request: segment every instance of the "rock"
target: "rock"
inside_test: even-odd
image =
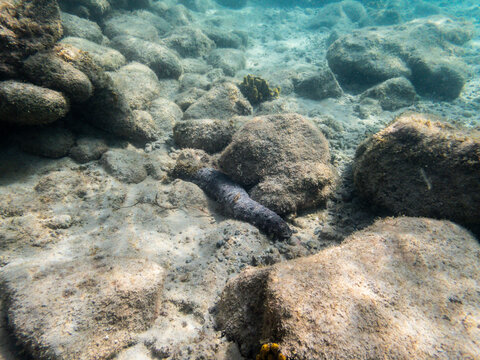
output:
[[[405,77],[411,81],[418,94],[444,100],[453,100],[459,95],[466,80],[466,66],[460,58],[455,55],[459,51],[458,47],[470,39],[472,32],[468,25],[440,16],[416,20],[397,26],[390,26],[379,28],[358,30],[335,41],[329,48],[327,52],[328,63],[342,85],[355,86],[360,88],[372,86],[395,77]]]
[[[475,358],[480,351],[478,331],[473,331],[477,326],[480,313],[478,308],[480,269],[478,241],[468,232],[451,222],[427,219],[402,217],[382,219],[364,230],[352,234],[339,246],[328,248],[315,255],[277,264],[266,268],[250,268],[228,282],[216,307],[216,318],[219,329],[238,344],[244,357],[251,358],[259,351],[260,343],[271,342],[279,343],[281,352],[287,357],[300,360],[315,359],[376,359]],[[424,329],[436,329],[432,333]]]
[[[335,77],[335,76],[327,66],[318,68],[315,72],[309,72],[301,74],[294,82],[295,92],[300,95],[315,100],[321,100],[327,98],[337,98],[343,95],[343,92]]]
[[[439,14],[441,13],[441,9],[437,5],[422,1],[420,1],[416,3],[414,11],[414,15],[417,17],[426,17]]]
[[[187,8],[194,11],[204,13],[211,9],[214,9],[219,6],[212,0],[180,0],[179,2]]]
[[[65,37],[73,37],[82,38],[96,43],[101,44],[103,40],[103,34],[98,24],[94,22],[68,13],[62,12],[61,14],[61,18],[63,29],[63,33]]]
[[[148,142],[154,141],[159,139],[163,134],[162,130],[158,127],[152,115],[148,111],[140,110],[133,110],[133,117],[130,132],[131,134],[127,137],[141,145],[143,145]]]
[[[234,77],[237,71],[244,69],[246,64],[246,59],[243,51],[235,49],[216,49],[209,53],[208,57],[207,62],[214,67],[222,69],[225,75]]]
[[[39,360],[54,359],[105,359],[110,358],[123,348],[131,345],[134,341],[137,333],[147,330],[158,316],[157,310],[164,279],[164,270],[155,263],[145,260],[120,258],[90,259],[82,258],[78,260],[60,261],[43,266],[39,265],[20,265],[3,274],[8,302],[7,312],[9,323],[17,340],[32,357]]]
[[[223,6],[235,9],[239,9],[245,7],[247,3],[247,0],[214,0],[218,3]]]
[[[190,120],[181,121],[176,124],[173,129],[173,136],[176,144],[182,148],[192,148],[204,150],[208,153],[215,153],[221,151],[229,144],[236,129],[233,121],[227,121],[207,119]]]
[[[65,116],[69,110],[69,101],[59,92],[30,84],[13,81],[4,81],[0,83],[0,121],[13,124],[24,125],[38,125],[51,123]]]
[[[170,35],[163,40],[166,46],[176,51],[183,57],[201,57],[209,53],[215,46],[214,42],[203,33],[200,29],[189,26],[182,26],[174,29]]]
[[[173,51],[162,45],[130,36],[117,36],[112,41],[110,45],[125,55],[129,61],[137,61],[150,67],[156,74],[160,78],[171,78],[178,79],[183,71],[182,65],[180,59]]]
[[[400,11],[399,11],[395,9],[390,9],[386,8],[388,9],[382,9],[376,13],[372,20],[374,24],[378,25],[383,26],[393,25],[402,23],[402,17]]]
[[[313,29],[339,27],[346,28],[350,28],[354,25],[360,23],[368,18],[367,13],[361,2],[347,0],[323,6],[318,12],[313,20],[308,23],[308,28]]]
[[[184,114],[185,119],[195,118],[193,119],[209,118],[226,120],[237,115],[248,115],[252,113],[252,107],[239,90],[233,83],[223,83],[218,85],[217,85],[210,90],[187,109]]]
[[[146,159],[144,155],[136,151],[127,149],[113,149],[115,150],[110,150],[104,153],[101,158],[101,162],[106,171],[122,182],[127,183],[141,183],[147,176],[147,171],[145,166],[146,162]]]
[[[174,27],[189,25],[193,19],[191,14],[189,10],[185,6],[180,4],[170,7],[166,10],[164,14],[164,18]]]
[[[222,153],[218,162],[220,168],[236,182],[250,189],[249,194],[256,201],[279,214],[284,214],[316,206],[324,203],[333,190],[335,181],[335,172],[329,163],[330,157],[328,143],[322,133],[307,120],[298,114],[282,114],[256,117],[249,121],[235,133],[232,141]]]
[[[163,18],[149,11],[145,10],[141,9],[143,10],[138,10],[134,12],[134,15],[149,22],[151,24],[157,29],[158,34],[162,36],[168,33],[172,28],[172,26]]]
[[[74,135],[67,129],[59,127],[46,127],[27,131],[27,133],[22,135],[20,141],[22,150],[31,154],[51,158],[60,158],[68,155],[70,148],[74,145],[75,141]]]
[[[297,102],[295,98],[286,97],[282,97],[277,99],[260,103],[255,113],[256,116],[263,115],[279,114],[290,113],[294,113],[299,111],[300,109]]]
[[[184,58],[186,59],[182,59],[182,65],[185,73],[189,73],[204,74],[208,72],[212,69],[212,67],[206,63],[206,61],[200,58]]]
[[[188,107],[194,103],[202,96],[206,93],[206,91],[202,89],[195,88],[191,88],[189,89],[184,91],[176,95],[174,101],[181,109],[183,111],[185,111]]]
[[[188,90],[193,88],[205,90],[209,90],[212,86],[211,80],[204,74],[191,73],[187,73],[182,76],[180,80],[180,90]]]
[[[124,13],[112,17],[105,21],[104,26],[104,32],[111,40],[117,36],[127,35],[149,41],[157,41],[159,38],[158,29],[147,20],[141,17]]]
[[[88,77],[82,72],[69,63],[65,61],[53,51],[47,52],[40,52],[29,57],[24,63],[24,74],[28,79],[37,85],[53,89],[65,93],[73,102],[80,103],[84,102],[93,95],[93,86]]]
[[[72,37],[68,37],[61,40],[61,44],[68,44],[73,46],[83,51],[88,52],[92,59],[95,64],[99,67],[106,71],[114,71],[118,69],[122,66],[126,64],[126,60],[124,56],[118,51],[109,47],[103,46],[93,42],[87,40],[82,38]]]
[[[17,77],[17,74],[22,64],[23,59],[39,51],[51,48],[60,39],[62,32],[59,7],[56,1],[36,1],[15,0],[11,1],[3,1],[0,5],[0,27],[2,30],[0,33],[0,80],[7,78],[12,78]]]
[[[447,219],[466,224],[480,224],[480,181],[480,132],[457,130],[448,125],[435,121],[435,117],[425,114],[406,113],[402,115],[389,126],[368,139],[358,147],[355,158],[354,169],[354,184],[360,194],[379,206],[387,209],[395,214],[404,214],[410,216],[423,216]]]
[[[149,105],[151,101],[159,96],[160,92],[160,86],[156,74],[148,67],[139,63],[134,62],[124,66],[117,71],[110,74],[115,85],[124,95],[129,105],[133,109],[144,109]]]
[[[76,143],[77,144],[70,149],[70,155],[73,159],[79,163],[86,163],[91,161],[100,159],[103,154],[109,149],[104,139],[85,137],[83,138],[77,139]]]
[[[163,133],[170,134],[176,122],[182,119],[183,113],[179,106],[173,102],[167,99],[162,98],[158,98],[152,101],[148,109],[149,113],[151,114],[156,127],[158,129]]]
[[[372,98],[378,100],[383,110],[394,111],[400,109],[400,108],[409,106],[413,104],[416,96],[415,90],[412,84],[404,77],[390,79],[365,91],[360,97],[361,99],[366,98]]]
[[[111,7],[110,0],[82,0],[78,1],[68,0],[61,0],[63,6],[64,2],[65,3],[67,11],[74,13],[76,12],[71,10],[76,8],[77,12],[81,12],[84,17],[90,17],[100,19],[110,11]]]
[[[248,34],[244,32],[238,31],[232,31],[226,32],[224,28],[209,27],[203,28],[203,31],[210,39],[214,41],[217,48],[232,48],[236,49],[246,47],[248,43]]]

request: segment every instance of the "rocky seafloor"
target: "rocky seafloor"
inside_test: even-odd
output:
[[[41,359],[249,359],[273,357],[279,359],[475,359],[480,357],[480,36],[480,7],[475,0],[458,2],[402,0],[376,1],[292,1],[172,0],[0,0],[0,360]],[[210,198],[202,189],[197,170],[210,167],[226,175],[231,188],[246,190],[227,199],[222,187],[208,187]],[[281,236],[269,227],[271,216],[262,212],[265,207],[282,217],[290,229]],[[268,346],[260,350],[263,343],[278,343],[281,355]],[[261,205],[248,217],[249,200]],[[235,207],[240,198],[242,217]]]

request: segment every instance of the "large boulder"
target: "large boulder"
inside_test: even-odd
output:
[[[207,60],[210,65],[217,68],[221,68],[226,76],[235,76],[236,72],[245,68],[246,64],[246,59],[243,51],[235,49],[227,49],[222,48],[213,50],[209,55]]]
[[[170,134],[176,122],[182,119],[183,113],[180,107],[174,102],[161,97],[156,99],[151,102],[148,108],[148,112],[150,113],[157,128],[163,132],[163,133]]]
[[[70,108],[68,99],[62,93],[31,84],[13,81],[12,80],[0,82],[0,122],[4,122],[19,125],[38,125],[51,123],[65,116]]]
[[[400,109],[400,108],[409,106],[413,104],[416,97],[415,89],[409,80],[403,77],[388,79],[382,83],[371,88],[362,93],[360,97],[361,100],[368,98],[374,99],[379,101],[379,103],[383,110],[394,111]]]
[[[372,29],[362,29],[341,37],[330,46],[327,53],[328,64],[343,85],[358,87],[362,88],[372,86],[389,79],[403,76],[410,80],[419,94],[445,100],[452,100],[458,97],[466,80],[466,64],[456,55],[459,51],[459,47],[471,38],[473,33],[470,27],[463,23],[455,21],[444,17],[438,16],[425,19],[415,20],[405,24]]]
[[[277,264],[271,267],[248,269],[227,283],[216,309],[217,326],[231,339],[238,343],[244,356],[251,359],[258,352],[263,341],[279,343],[281,352],[289,358],[301,360],[320,359],[431,359],[476,358],[480,352],[480,333],[478,329],[480,314],[480,248],[476,238],[459,226],[447,221],[404,217],[381,219],[365,230],[352,234],[340,246],[328,248],[315,255]]]
[[[316,100],[321,100],[327,98],[337,98],[342,96],[343,92],[334,75],[330,69],[326,66],[323,66],[316,69],[302,73],[296,78],[293,81],[296,93],[304,97]]]
[[[184,116],[187,119],[200,119],[204,118],[223,119],[225,120],[237,115],[250,115],[253,110],[251,105],[246,98],[245,98],[236,85],[227,82],[215,86],[202,96],[185,111]]]
[[[171,78],[178,79],[183,71],[182,65],[179,57],[171,50],[165,46],[138,38],[126,35],[115,37],[112,41],[110,45],[122,53],[130,61],[137,61],[146,65],[152,69],[159,78]]]
[[[111,39],[117,36],[127,35],[132,36],[149,41],[155,41],[159,39],[158,29],[147,19],[132,14],[120,13],[120,14],[113,16],[104,22],[104,33]]]
[[[306,119],[297,114],[282,114],[257,117],[249,121],[235,133],[232,141],[222,153],[218,162],[221,169],[235,181],[250,188],[249,194],[253,199],[280,214],[289,213],[323,204],[333,191],[335,180],[334,171],[330,164],[330,155],[327,140],[319,130]]]
[[[20,265],[3,272],[4,292],[7,297],[7,313],[10,326],[18,342],[33,358],[41,360],[54,359],[110,359],[116,353],[134,342],[136,334],[149,328],[157,317],[158,306],[164,279],[164,270],[155,263],[145,260],[118,258],[93,258],[68,261],[59,261],[48,266],[34,265]]]
[[[476,131],[466,131],[458,130],[444,123],[436,122],[435,117],[424,114],[407,113],[399,117],[389,126],[368,139],[358,147],[355,158],[354,169],[354,182],[359,193],[372,202],[396,214],[405,214],[411,216],[423,216],[445,218],[467,224],[480,224],[480,133]]]
[[[104,46],[82,38],[74,37],[67,37],[61,40],[61,44],[68,44],[88,53],[91,57],[94,63],[99,67],[106,71],[114,71],[126,64],[126,60],[124,56],[118,51],[112,48]]]
[[[60,16],[60,12],[57,1],[40,1],[12,0],[0,2],[0,79],[16,77],[18,71],[22,63],[23,59],[39,51],[51,48],[59,40],[62,35],[62,30]]]
[[[48,51],[38,53],[29,57],[24,63],[24,74],[29,80],[38,85],[60,91],[64,93],[74,102],[80,103],[85,101],[93,95],[93,86],[86,74],[77,69],[71,64],[65,61],[53,51]]]

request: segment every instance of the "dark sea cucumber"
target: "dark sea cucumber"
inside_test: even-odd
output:
[[[234,218],[250,223],[266,233],[282,240],[290,238],[292,234],[292,231],[286,222],[276,213],[255,201],[251,199],[247,192],[238,184],[234,182],[226,175],[212,168],[205,167],[198,170],[190,176],[189,180],[198,185],[209,196],[224,206],[225,210]]]

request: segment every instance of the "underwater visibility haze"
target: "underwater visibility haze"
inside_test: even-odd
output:
[[[480,3],[476,0],[454,1],[389,0],[0,0],[0,360],[173,360],[480,359]]]

